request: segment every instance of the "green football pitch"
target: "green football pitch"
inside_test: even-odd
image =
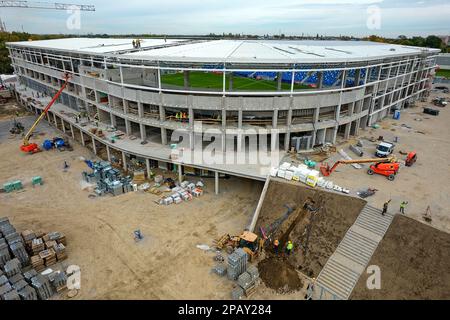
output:
[[[444,77],[448,79],[450,79],[450,70],[442,69],[441,69],[436,72],[436,76],[439,76]]]
[[[218,73],[196,71],[189,73],[190,88],[198,88],[222,90],[223,82],[223,75]],[[233,75],[233,91],[277,91],[277,81],[263,80],[258,80],[251,78],[244,77]],[[161,80],[163,87],[164,84],[173,86],[184,87],[184,73],[175,73],[173,74],[166,74],[161,76]],[[294,90],[303,89],[312,89],[309,86],[301,84],[294,84]],[[281,86],[283,91],[289,91],[291,86],[290,83],[282,82]],[[229,90],[229,77],[227,74],[226,79],[226,89]]]

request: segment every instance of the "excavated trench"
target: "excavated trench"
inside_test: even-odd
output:
[[[270,241],[266,241],[265,248],[265,258],[258,265],[261,277],[266,286],[280,292],[287,292],[296,291],[302,288],[303,284],[300,273],[312,278],[317,276],[330,256],[335,250],[348,229],[354,222],[365,204],[364,200],[318,189],[313,189],[300,184],[274,180],[269,185],[256,226],[255,230],[266,230],[286,214],[286,203],[295,208],[289,216],[280,223],[277,229],[271,232]],[[288,240],[293,241],[294,247],[292,255],[287,255],[283,252]],[[272,242],[275,238],[280,241],[279,253],[275,254]]]

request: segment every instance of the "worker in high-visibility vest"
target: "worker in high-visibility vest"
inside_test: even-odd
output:
[[[290,255],[293,249],[293,245],[292,241],[289,240],[287,243],[286,247],[286,251],[287,255]]]
[[[400,212],[403,214],[405,214],[404,209],[405,211],[405,209],[408,204],[408,202],[406,201],[402,201],[400,205]]]

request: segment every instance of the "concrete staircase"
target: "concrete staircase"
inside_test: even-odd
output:
[[[349,229],[335,251],[331,256],[321,271],[317,278],[312,295],[312,299],[317,300],[338,299],[347,300],[350,296],[361,275],[365,270],[372,256],[391,223],[394,215],[388,212],[385,216],[381,216],[381,210],[366,204],[354,223]]]

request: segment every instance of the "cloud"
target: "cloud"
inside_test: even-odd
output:
[[[448,22],[450,11],[448,0],[426,0],[415,2],[407,0],[247,0],[164,0],[151,0],[147,1],[129,0],[125,2],[101,0],[86,1],[96,6],[96,12],[81,12],[81,34],[92,33],[101,33],[122,34],[126,33],[187,34],[229,33],[273,34],[280,32],[287,34],[321,34],[336,35],[340,34],[355,35],[366,35],[374,33],[365,26],[368,15],[366,10],[368,6],[373,5],[380,7],[382,20],[381,29],[376,32],[381,35],[394,36],[401,34],[408,34],[450,33]],[[48,33],[74,33],[66,28],[67,13],[63,11],[26,9],[3,9],[8,14],[3,18],[9,30],[21,30],[21,25],[27,32]],[[72,3],[85,3],[81,0]]]

